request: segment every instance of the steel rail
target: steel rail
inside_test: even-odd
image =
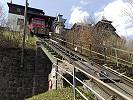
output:
[[[117,86],[116,82],[107,76],[106,77],[103,73],[99,73],[101,74],[105,77],[113,82],[114,82],[115,85],[123,91],[133,97],[133,95],[128,92],[122,88],[118,85]],[[84,64],[81,62],[80,62],[80,63]],[[128,83],[126,82],[125,82],[126,84]],[[69,56],[71,56],[70,54]],[[76,58],[75,57],[75,59],[76,59]],[[78,59],[77,58],[77,60],[78,60]],[[93,70],[93,69],[92,68],[92,70]],[[118,77],[118,76],[117,75],[117,77]],[[131,85],[130,84],[130,86],[131,86]]]
[[[114,82],[114,84],[119,88],[126,93],[133,97],[133,95],[126,91],[118,85],[116,84],[115,84],[116,82],[110,78],[106,76],[102,73],[99,74],[101,74],[106,77],[106,78],[112,80],[110,81]],[[127,82],[123,82],[126,84],[127,86]],[[132,87],[131,84],[130,87]],[[70,54],[69,56],[71,56]],[[78,60],[78,59],[77,58],[77,60]],[[117,75],[117,77],[118,77],[118,76]],[[130,83],[129,82],[129,84],[130,84]],[[129,85],[128,84],[128,86],[129,86]]]
[[[86,60],[84,61],[88,61],[85,57],[81,56],[77,56],[80,58]],[[75,55],[80,55],[76,53],[72,51],[70,51]],[[62,48],[64,47],[60,45]],[[69,51],[69,49],[66,50]],[[58,45],[59,45],[59,44],[58,43]],[[70,56],[71,56],[71,55],[70,54]],[[129,78],[128,77],[128,79],[129,79]]]
[[[105,86],[106,88],[110,89],[110,91],[114,92],[115,91],[115,93],[114,94],[117,94],[117,96],[121,97],[121,100],[122,98],[126,98],[127,100],[130,100],[131,99],[122,94],[116,90],[111,88],[110,86],[108,86],[107,84],[105,85],[105,83],[102,83],[103,86]],[[50,46],[50,44],[49,45]],[[58,50],[57,51],[58,51]],[[68,57],[69,58],[69,57]],[[97,79],[96,80],[97,80]],[[101,81],[100,81],[101,82]],[[103,84],[104,84],[104,85]],[[127,98],[128,98],[128,99]]]
[[[123,80],[125,84],[129,86],[129,87],[133,89],[133,80],[130,78],[129,78],[126,76],[122,74],[121,74],[114,70],[104,65],[103,64],[103,68],[108,70],[109,71],[114,74],[122,80],[123,83]]]
[[[122,99],[120,100],[132,100],[132,99],[127,97],[127,96],[124,95],[120,92],[116,90],[110,86],[103,82],[94,77],[81,69],[77,67],[75,68],[77,69],[90,77],[97,83],[101,83],[99,84],[101,85],[109,90],[111,91],[109,92],[115,92],[113,93],[118,95],[116,96],[118,96]]]
[[[133,80],[127,77],[126,76],[119,73],[104,65],[102,66],[98,66],[97,69],[99,67],[105,70],[106,71],[108,71],[112,74],[118,77],[122,80],[122,82],[128,86],[133,89]],[[114,82],[115,85],[116,82],[115,81],[104,74],[100,72],[100,74],[101,74],[108,79],[113,82]],[[124,90],[118,85],[116,84],[116,86],[117,86],[121,89],[126,92],[133,97],[133,95]],[[87,67],[87,65],[86,65],[80,61],[79,62],[81,63]],[[90,69],[95,71],[93,68],[89,67]],[[96,72],[97,72],[97,71],[96,70]]]
[[[107,76],[100,72],[100,74],[104,76],[106,78],[113,82],[112,84],[116,85],[116,86],[124,92],[133,97],[133,95],[127,91],[122,88],[121,86],[117,85],[115,81]],[[83,64],[85,63],[79,62],[81,63],[85,66],[87,67],[87,65]],[[96,71],[94,69],[89,67],[90,69]],[[96,72],[98,72],[97,70]],[[117,77],[118,77],[118,76],[117,75]]]

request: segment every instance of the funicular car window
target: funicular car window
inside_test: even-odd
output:
[[[37,24],[41,24],[41,21],[40,20],[36,20],[37,22]]]
[[[33,19],[33,23],[36,24],[37,22],[37,20]]]
[[[34,24],[38,24],[45,25],[45,20],[41,19],[33,19],[32,22]]]
[[[45,25],[45,20],[43,20],[42,19],[41,24]]]

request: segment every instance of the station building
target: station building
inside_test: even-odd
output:
[[[11,3],[7,3],[9,8],[8,17],[8,25],[10,30],[15,31],[21,32],[23,31],[24,23],[24,18],[25,6],[20,5]],[[56,17],[50,16],[45,15],[45,14],[42,9],[38,9],[29,7],[27,9],[27,25],[28,25],[32,17],[33,18],[39,18],[44,19],[48,22],[46,23],[52,24],[54,21]]]

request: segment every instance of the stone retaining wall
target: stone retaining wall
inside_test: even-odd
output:
[[[21,68],[20,65],[21,49],[19,48],[0,48],[0,100],[24,100],[24,99],[32,96],[33,95],[38,94],[44,92],[48,90],[48,76],[51,70],[51,67],[52,65],[50,61],[40,48],[38,48],[38,56],[36,57],[37,61],[35,61],[35,54],[36,56],[35,50],[29,49],[25,50],[25,61],[24,59],[25,64],[24,68]]]

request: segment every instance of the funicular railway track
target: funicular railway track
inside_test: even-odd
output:
[[[81,52],[79,53],[85,56],[87,56],[87,59],[92,60],[94,60],[92,61],[102,65],[105,63],[108,64],[106,63],[110,63],[112,66],[113,67],[120,65],[122,65],[126,67],[127,66],[132,66],[133,64],[133,60],[132,56],[133,58],[133,53],[131,52],[126,51],[121,49],[115,48],[114,47],[101,45],[101,46],[89,44],[89,46],[88,48],[82,46],[82,45],[74,43],[74,41],[70,42],[70,41],[65,40],[63,36],[57,34],[55,35],[51,38],[57,41],[65,43],[66,45],[69,45],[73,48],[71,48],[68,46],[68,48],[70,48],[72,50],[74,50],[74,47],[76,47],[82,50],[78,52]],[[120,51],[122,53],[126,53],[126,55],[130,54],[130,56],[131,56],[129,60],[131,61],[125,61],[127,60],[118,57],[119,55],[118,56],[118,51]],[[88,56],[84,54],[82,54],[82,51],[87,51],[91,53],[91,56]],[[108,50],[105,49],[110,49],[111,51],[111,53],[109,56],[106,54]],[[95,48],[98,49],[98,51],[92,50],[93,47],[97,47]],[[102,49],[102,53],[100,53],[99,54],[99,50],[98,48],[100,48],[100,52],[101,52]],[[88,45],[83,44],[85,45],[83,46],[88,46]],[[113,53],[115,54],[112,55],[112,53]],[[106,58],[106,62],[105,60]]]
[[[80,45],[78,45],[74,43],[68,42],[69,41],[62,39],[64,38],[58,35],[53,37],[52,38],[56,41],[60,41],[58,42],[63,43],[63,45],[67,48],[71,49],[73,51],[76,46],[79,50],[80,51],[77,51],[79,54],[84,56],[85,58],[86,59],[93,62],[94,63],[101,65],[107,64],[105,65],[109,67],[112,69],[116,70],[121,73],[126,76],[128,75],[129,77],[133,77],[131,71],[130,73],[127,71],[127,67],[128,69],[130,66],[130,70],[133,70],[131,69],[133,65],[133,53],[131,52],[130,52],[116,48],[110,47],[101,46],[93,45],[96,46],[96,50],[97,48],[101,48],[102,49],[102,53],[99,53],[99,51],[97,51],[90,49],[94,46],[90,44],[88,48],[87,46],[87,48]],[[127,61],[124,59],[117,57],[121,55],[118,55],[119,51],[120,52],[121,54],[126,53],[126,57],[124,56],[125,58],[129,58],[128,60],[130,61]],[[88,51],[86,52],[90,54],[83,54],[82,51]],[[111,53],[107,55],[106,53],[109,52]],[[111,54],[114,53],[113,55]],[[67,46],[68,45],[70,46]],[[128,56],[130,57],[127,57]]]
[[[116,95],[122,99],[117,99],[120,100],[132,100],[133,98],[133,86],[132,88],[133,84],[133,81],[124,76],[117,72],[116,72],[113,70],[109,68],[104,65],[103,66],[95,64],[94,63],[87,60],[84,56],[80,55],[76,52],[72,51],[69,49],[64,47],[54,40],[50,39],[51,40],[44,41],[41,39],[42,42],[48,45],[54,50],[58,53],[62,55],[61,56],[71,62],[76,66],[77,66],[81,69],[82,69],[94,77],[99,80],[100,78],[102,81],[101,77],[99,77],[95,74],[98,73],[96,74],[101,74],[104,78],[105,79],[110,80],[110,83],[104,84],[106,83],[102,83],[102,86],[100,82],[100,86],[104,87],[104,90],[106,86],[107,90],[112,91],[112,89],[114,90],[113,93],[113,95],[118,94]],[[101,72],[101,70],[107,71],[105,72],[111,75],[111,77],[107,75],[106,74]],[[119,80],[119,82],[115,82],[117,81],[115,79]],[[123,88],[125,87],[129,89],[127,89]],[[121,95],[122,97],[122,98],[120,97]],[[114,77],[116,78],[113,78]],[[123,99],[124,98],[126,99]]]
[[[104,70],[105,72],[109,72],[110,73],[114,76],[115,76],[114,80],[108,79],[113,82],[118,81],[121,83],[125,84],[127,85],[125,86],[123,86],[125,89],[122,90],[126,91],[124,90],[127,88],[131,90],[129,91],[132,91],[133,89],[133,80],[130,78],[114,70],[110,68],[105,65],[101,65],[97,64],[94,60],[93,62],[91,58],[91,60],[86,57],[85,57],[81,55],[79,56],[83,58],[87,61],[87,62],[91,64],[92,63],[94,65],[96,65],[94,66],[100,70]],[[58,38],[56,38],[56,40],[63,41],[65,41]],[[76,54],[74,55],[79,55],[79,52],[78,54],[74,52]],[[103,56],[103,55],[98,53],[98,54]],[[129,86],[127,87],[126,86],[127,86]],[[131,93],[132,95],[132,92]]]

